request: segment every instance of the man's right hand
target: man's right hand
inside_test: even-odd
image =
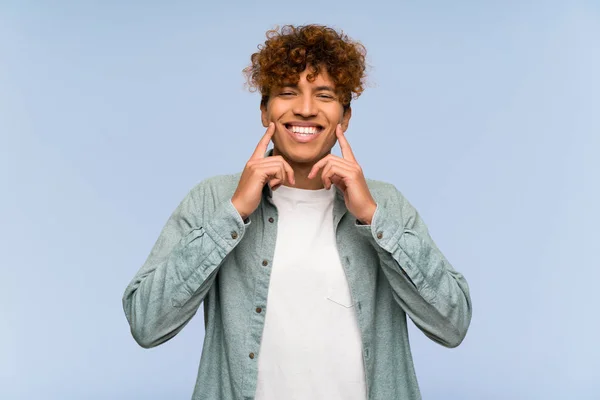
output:
[[[265,134],[260,141],[250,159],[246,164],[241,176],[238,186],[231,200],[241,217],[245,220],[260,204],[263,186],[268,182],[272,190],[276,190],[280,186],[287,180],[290,184],[295,185],[294,172],[290,165],[280,156],[264,157],[270,141],[275,131],[275,125],[271,122]]]

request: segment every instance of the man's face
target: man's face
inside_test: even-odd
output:
[[[345,111],[336,94],[334,85],[324,67],[313,82],[309,82],[306,78],[309,72],[309,67],[300,76],[299,82],[295,85],[291,84],[272,89],[267,106],[261,106],[261,116],[262,122],[265,127],[271,122],[275,123],[276,130],[273,136],[274,150],[274,155],[281,155],[289,162],[296,164],[313,164],[329,153],[336,142],[336,125],[340,123],[345,132],[351,115],[350,107]]]

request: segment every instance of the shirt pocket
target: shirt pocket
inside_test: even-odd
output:
[[[331,282],[328,287],[326,300],[340,307],[347,309],[353,308],[354,304],[353,304],[348,285],[345,281],[341,282]]]

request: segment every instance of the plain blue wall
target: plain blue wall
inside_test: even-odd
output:
[[[596,1],[447,1],[347,2],[247,2],[135,1],[75,2],[7,1],[0,4],[0,275],[0,399],[190,399],[204,337],[201,311],[175,339],[153,350],[142,350],[131,338],[120,302],[124,289],[144,261],[169,215],[192,185],[209,176],[240,171],[264,132],[259,120],[259,95],[246,92],[241,72],[267,30],[278,24],[324,23],[342,29],[368,47],[369,87],[353,105],[354,113],[347,136],[368,177],[393,182],[422,214],[436,243],[470,283],[474,305],[472,325],[464,344],[452,350],[434,344],[411,325],[411,343],[424,399],[600,399],[599,271],[600,74],[600,4]]]

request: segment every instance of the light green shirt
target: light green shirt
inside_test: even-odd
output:
[[[258,359],[265,318],[268,308],[267,296],[277,235],[277,210],[271,201],[272,192],[267,184],[264,188],[262,202],[245,222],[230,201],[242,174],[212,177],[195,186],[171,215],[146,261],[126,289],[123,298],[124,310],[134,338],[144,348],[154,347],[174,337],[190,320],[204,301],[205,337],[193,400],[214,400],[253,399],[256,391]],[[417,212],[393,185],[367,179],[370,192],[378,205],[370,225],[362,225],[347,211],[341,191],[334,186],[336,193],[333,214],[334,228],[340,259],[346,275],[361,336],[368,400],[421,399],[409,345],[406,314],[431,339],[447,347],[457,347],[465,337],[471,318],[471,304],[467,282],[449,263],[433,242],[424,223]]]

